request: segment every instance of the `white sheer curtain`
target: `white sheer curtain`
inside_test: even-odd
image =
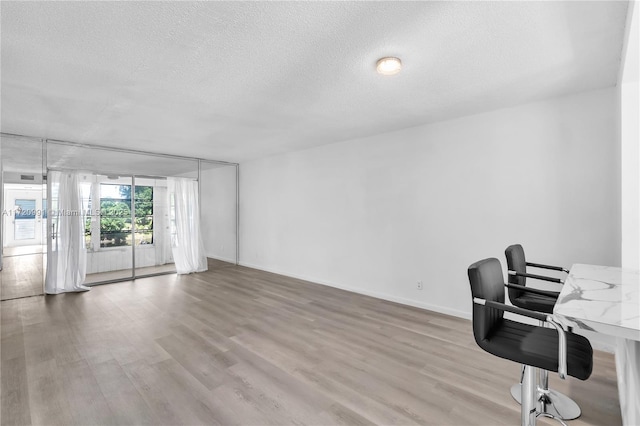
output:
[[[173,193],[174,199],[176,234],[172,249],[176,270],[178,274],[186,274],[194,272],[200,272],[208,270],[207,261],[200,232],[200,224],[198,190],[198,182],[187,178],[168,178],[169,190]]]
[[[155,247],[155,259],[156,265],[164,265],[168,263],[173,263],[172,244],[172,235],[170,219],[170,212],[171,206],[169,198],[168,183],[165,182],[164,187],[156,181],[153,191],[153,198],[154,220],[153,218],[154,232],[153,243]]]
[[[82,285],[86,275],[86,251],[84,237],[84,215],[82,203],[82,196],[77,173],[67,172],[50,171],[48,175],[47,184],[51,186],[51,219],[54,227],[51,243],[51,250],[48,254],[45,290],[46,294],[56,294],[66,292],[86,291],[90,288]]]

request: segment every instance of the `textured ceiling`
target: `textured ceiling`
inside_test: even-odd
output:
[[[264,156],[379,133],[564,94],[616,85],[628,2],[110,2],[1,2],[1,130],[9,133],[239,162]],[[397,76],[383,77],[374,73],[377,58],[389,55],[401,57],[406,68]]]

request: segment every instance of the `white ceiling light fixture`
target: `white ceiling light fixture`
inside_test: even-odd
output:
[[[384,75],[394,75],[400,72],[402,68],[402,63],[400,59],[396,57],[383,57],[377,61],[376,69],[379,74]]]

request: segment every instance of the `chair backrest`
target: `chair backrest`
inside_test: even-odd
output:
[[[495,258],[489,258],[476,262],[469,266],[468,271],[468,275],[471,288],[472,296],[490,301],[494,301],[504,303],[505,298],[504,291],[504,281],[502,269],[500,262]],[[473,326],[474,336],[478,344],[483,347],[481,343],[498,323],[502,322],[504,311],[473,303]]]
[[[505,251],[505,254],[507,262],[508,270],[515,271],[521,273],[526,273],[526,263],[525,254],[523,248],[520,244],[509,245]],[[526,286],[526,277],[519,277],[512,275],[508,275],[508,282],[511,284],[515,284],[523,286]],[[510,301],[522,296],[523,291],[510,288],[508,289]]]

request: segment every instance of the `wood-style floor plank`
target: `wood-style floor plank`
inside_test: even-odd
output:
[[[160,425],[280,425],[284,424],[339,425],[397,424],[402,425],[471,425],[518,424],[520,407],[510,398],[509,387],[519,379],[519,365],[493,356],[476,347],[470,321],[397,304],[262,271],[211,261],[209,272],[184,276],[168,275],[95,287],[89,292],[3,301],[0,306],[2,347],[0,383],[2,387],[1,423],[9,425]],[[573,397],[581,406],[584,414],[569,425],[610,425],[621,424],[613,355],[596,351],[592,378],[584,382],[550,375],[551,386]]]
[[[2,415],[0,418],[3,424],[31,424],[31,414],[26,374],[25,356],[10,358],[2,358],[1,375],[2,383],[0,408]]]
[[[0,273],[0,300],[7,300],[45,294],[44,291],[43,257],[42,253],[13,255],[4,254],[3,259],[3,264]],[[5,247],[5,251],[10,250]]]

